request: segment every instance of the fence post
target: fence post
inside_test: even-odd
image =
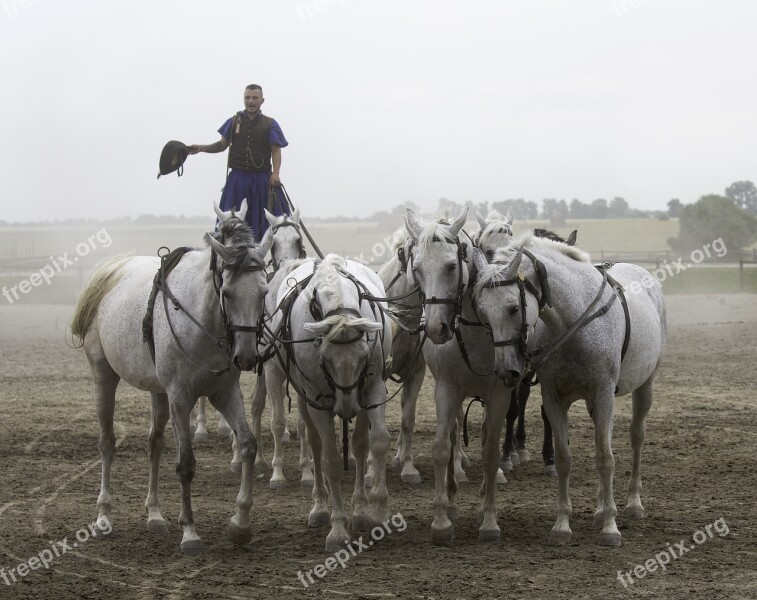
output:
[[[744,290],[744,262],[742,257],[740,257],[739,264],[739,273],[740,291],[743,292]]]

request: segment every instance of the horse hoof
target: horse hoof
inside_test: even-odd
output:
[[[558,475],[556,468],[554,464],[550,465],[545,465],[544,470],[545,475],[549,476],[550,477],[557,477]]]
[[[471,464],[471,462],[468,456],[464,454],[463,454],[461,458],[461,466],[464,468],[470,468]]]
[[[570,545],[572,538],[572,532],[568,531],[558,530],[551,530],[549,538],[549,544],[559,546]]]
[[[335,539],[331,539],[327,537],[325,547],[326,552],[332,554],[345,549],[350,541],[349,537],[339,538]]]
[[[508,474],[512,472],[513,470],[513,464],[509,457],[507,459],[501,462],[501,466],[500,467],[503,472]]]
[[[455,472],[455,480],[459,483],[468,483],[469,481],[468,477],[464,471],[460,470]]]
[[[639,519],[643,519],[644,515],[644,511],[643,507],[639,506],[626,506],[624,513],[626,518],[631,519],[637,520]]]
[[[151,519],[147,521],[147,531],[153,534],[164,534],[168,532],[167,523],[162,519]]]
[[[111,538],[113,535],[113,530],[112,525],[109,530],[103,530],[98,527],[94,527],[94,532],[92,537],[97,540],[105,540]]]
[[[310,512],[308,519],[308,527],[314,528],[318,527],[331,526],[330,513],[326,511],[322,511],[320,512]]]
[[[369,518],[365,515],[355,515],[352,520],[352,529],[354,532],[365,533],[369,532],[371,529],[371,522]]]
[[[193,439],[196,444],[206,444],[208,441],[208,436],[207,432],[199,430],[195,432]]]
[[[412,473],[402,474],[401,477],[402,482],[410,485],[415,486],[422,484],[422,479],[419,473],[415,472],[417,473]]]
[[[300,481],[300,486],[304,488],[312,488],[314,485],[314,479],[312,478],[302,478]]]
[[[530,461],[530,455],[527,449],[523,448],[523,449],[518,450],[518,456],[521,464],[524,464]]]
[[[270,490],[271,489],[284,489],[287,487],[287,483],[285,479],[279,480],[274,480],[272,479],[269,483]]]
[[[502,469],[498,469],[495,479],[495,483],[500,484],[505,484],[507,483],[507,479]]]
[[[607,546],[616,547],[621,545],[622,537],[620,533],[616,532],[609,533],[601,532],[599,538],[599,545],[603,546]]]
[[[519,456],[517,452],[511,452],[510,455],[510,459],[514,467],[515,466],[519,466],[521,462]]]
[[[364,479],[364,483],[367,488],[372,488],[373,486],[373,476],[369,475],[366,475]]]
[[[197,539],[197,540],[182,541],[180,546],[183,554],[189,556],[193,556],[204,555],[206,551],[204,544],[201,540]]]
[[[448,507],[447,512],[448,517],[451,521],[455,521],[459,519],[459,512],[457,508],[455,507]]]
[[[250,542],[252,538],[252,532],[251,528],[241,528],[230,522],[227,529],[228,538],[236,545],[243,546]]]
[[[440,546],[450,547],[453,539],[453,533],[454,529],[452,525],[448,527],[443,529],[436,529],[432,528],[432,532],[431,541],[433,545]]]
[[[290,443],[290,433],[286,430],[282,435],[281,439],[281,443],[284,445],[289,445]]]
[[[241,461],[236,463],[231,463],[230,465],[230,469],[233,474],[237,475],[241,475],[242,471],[242,465]]]
[[[479,530],[479,534],[478,539],[479,543],[488,543],[499,542],[501,538],[500,530],[498,529],[496,530]]]
[[[232,435],[232,431],[230,427],[228,425],[221,427],[220,425],[217,430],[218,436],[222,438],[226,437],[230,437]]]

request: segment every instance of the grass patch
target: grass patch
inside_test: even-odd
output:
[[[745,265],[743,273],[743,290],[740,289],[740,283],[739,268],[727,266],[698,266],[687,270],[672,277],[668,277],[662,282],[663,292],[667,294],[727,294],[744,292],[745,293],[757,293],[757,265]]]

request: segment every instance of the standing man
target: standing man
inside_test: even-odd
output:
[[[278,123],[272,118],[263,114],[260,109],[264,101],[262,86],[251,84],[244,89],[244,111],[240,111],[224,123],[218,131],[222,139],[210,145],[192,145],[188,147],[188,154],[223,152],[229,146],[227,177],[220,203],[221,210],[238,210],[246,197],[248,204],[247,221],[257,239],[261,239],[268,226],[264,213],[264,208],[277,215],[290,213],[282,192],[280,179],[281,149],[289,145]]]

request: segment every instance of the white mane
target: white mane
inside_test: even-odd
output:
[[[477,245],[480,247],[487,247],[490,239],[496,234],[504,233],[503,228],[512,235],[512,229],[510,225],[502,215],[497,210],[491,210],[487,216],[486,221],[487,225],[479,232],[478,236]]]
[[[498,249],[492,262],[501,264],[509,262],[517,253],[520,247],[524,247],[528,249],[533,249],[539,252],[552,255],[555,254],[563,255],[571,260],[590,263],[591,262],[590,255],[586,252],[574,246],[570,246],[565,243],[535,236],[532,232],[527,232],[514,239],[512,245]]]

